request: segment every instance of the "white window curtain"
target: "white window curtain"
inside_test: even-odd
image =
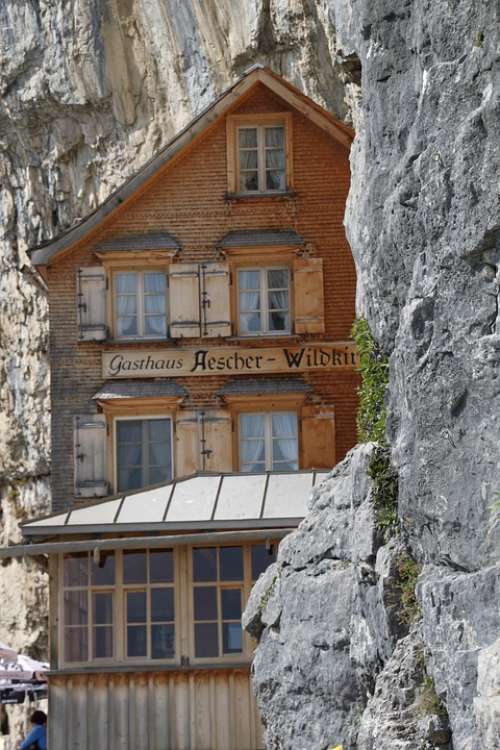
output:
[[[291,411],[282,413],[258,414],[241,414],[240,419],[240,471],[259,472],[269,470],[293,471],[298,469],[298,436],[297,415]]]
[[[239,330],[242,335],[251,335],[257,333],[286,333],[290,331],[289,268],[284,268],[250,269],[240,270],[238,274],[239,304]]]
[[[114,282],[115,288],[116,331],[118,338],[137,337],[149,337],[154,338],[165,337],[167,332],[166,307],[166,274],[162,272],[122,272],[115,274]]]

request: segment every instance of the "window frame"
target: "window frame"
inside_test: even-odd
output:
[[[272,464],[273,446],[273,442],[276,438],[272,437],[272,417],[281,414],[294,414],[296,419],[297,437],[297,449],[296,453],[297,469],[281,469],[286,472],[295,471],[300,471],[301,457],[301,422],[299,409],[291,408],[287,409],[285,402],[282,407],[264,411],[261,409],[256,408],[252,410],[243,408],[238,413],[237,441],[238,449],[237,453],[238,459],[238,471],[246,471],[242,469],[242,460],[241,441],[242,437],[241,428],[241,421],[243,416],[247,415],[262,416],[265,418],[264,429],[265,465],[264,471],[280,471],[280,469],[274,469]]]
[[[113,486],[116,492],[120,492],[125,493],[129,492],[140,491],[154,485],[146,484],[135,490],[118,490],[118,456],[117,421],[135,421],[156,420],[161,419],[170,421],[170,449],[171,477],[168,481],[172,481],[176,478],[175,468],[175,447],[174,443],[175,437],[175,414],[170,413],[124,414],[114,414],[112,418],[113,423],[112,428],[112,447],[111,456],[112,466]]]
[[[292,111],[284,112],[265,113],[255,114],[228,115],[226,121],[226,146],[228,190],[229,195],[235,195],[239,197],[278,196],[289,193],[293,188],[292,130]],[[246,128],[264,128],[273,127],[284,127],[285,189],[274,190],[266,189],[266,162],[258,154],[258,164],[257,168],[259,189],[250,191],[240,189],[240,167],[238,130]],[[258,149],[259,154],[259,135],[257,135]],[[261,140],[265,145],[265,137]]]
[[[238,336],[242,338],[269,337],[289,337],[292,335],[294,326],[293,319],[293,277],[291,265],[287,263],[278,263],[270,265],[239,265],[235,268],[236,280],[236,306],[237,326]],[[241,318],[240,293],[245,290],[240,289],[240,272],[251,272],[256,270],[260,275],[260,285],[259,292],[261,301],[260,306],[261,329],[257,331],[243,332],[241,325]],[[284,330],[268,330],[270,309],[269,304],[269,291],[267,272],[275,270],[286,270],[288,279],[288,327]],[[264,320],[265,328],[261,327]]]
[[[168,267],[164,265],[160,266],[152,265],[148,266],[121,266],[112,268],[110,275],[110,293],[109,297],[110,319],[112,323],[112,330],[114,339],[121,342],[134,341],[163,341],[170,338],[169,279]],[[144,289],[144,277],[145,273],[155,273],[162,274],[165,278],[165,335],[149,334],[144,333],[145,320],[144,301],[145,296]],[[137,304],[138,333],[127,336],[118,335],[118,323],[116,277],[122,273],[137,274],[139,278],[138,289],[136,294]]]
[[[52,623],[57,644],[57,667],[65,670],[86,669],[120,666],[136,668],[140,665],[152,669],[162,665],[173,670],[186,666],[186,656],[189,666],[200,665],[211,666],[249,664],[252,657],[255,642],[246,631],[242,631],[242,652],[205,658],[195,657],[194,644],[193,560],[192,549],[201,548],[241,547],[243,551],[243,583],[231,581],[213,582],[217,587],[218,607],[220,607],[220,589],[241,587],[243,613],[255,581],[252,577],[252,546],[266,546],[263,540],[246,540],[239,543],[215,544],[211,543],[165,547],[144,548],[149,557],[149,551],[172,550],[173,560],[173,582],[155,584],[148,580],[148,584],[124,583],[123,564],[125,550],[112,550],[115,562],[115,585],[97,586],[91,583],[92,552],[86,553],[89,564],[88,586],[64,587],[64,552],[52,559],[55,565],[52,569],[61,584],[53,587],[52,594],[57,605]],[[86,592],[88,602],[92,602],[93,591],[111,592],[113,596],[113,657],[91,658],[84,661],[66,661],[64,648],[66,627],[64,612],[64,595],[67,590],[82,590]],[[155,659],[151,657],[151,629],[154,624],[151,620],[149,595],[147,602],[148,656],[127,657],[126,591],[149,591],[154,587],[165,588],[173,587],[174,595],[175,658]],[[89,637],[87,645],[87,655],[92,655],[92,617],[89,609],[89,618],[86,626]],[[222,612],[219,608],[218,628],[220,646],[222,635]],[[270,535],[270,541],[276,553],[277,541]],[[202,585],[212,585],[212,582],[196,582]]]

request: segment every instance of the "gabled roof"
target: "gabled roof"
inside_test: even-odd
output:
[[[69,249],[94,231],[119,208],[133,197],[140,188],[166,166],[209,127],[233,108],[238,99],[259,83],[263,84],[349,150],[353,137],[353,131],[283,78],[271,70],[260,65],[255,65],[238,81],[223,92],[221,96],[198,115],[137,172],[103,202],[98,208],[77,224],[59,236],[30,250],[31,260],[35,266],[46,266],[61,253]]]
[[[216,529],[220,530],[296,526],[306,514],[308,500],[312,489],[329,475],[326,470],[310,471],[223,474],[202,473],[154,487],[100,501],[22,525],[23,536],[37,536],[139,531],[178,531]]]

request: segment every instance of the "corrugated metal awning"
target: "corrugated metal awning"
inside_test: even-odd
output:
[[[225,396],[242,394],[269,395],[285,393],[307,393],[312,391],[313,387],[302,379],[298,378],[255,378],[254,376],[247,378],[232,378],[227,382],[217,391],[217,395]]]
[[[305,244],[305,240],[293,230],[255,229],[250,230],[236,230],[228,232],[216,245],[221,249],[252,246],[283,245],[296,245],[300,246]]]
[[[109,400],[133,398],[151,398],[174,397],[184,397],[188,395],[188,391],[176,381],[169,379],[144,382],[139,380],[131,381],[124,380],[116,381],[107,381],[103,385],[92,397],[93,400]]]
[[[173,531],[219,529],[277,528],[297,525],[306,513],[308,499],[312,488],[324,479],[329,473],[324,471],[273,472],[254,474],[199,474],[159,486],[97,502],[46,518],[24,524],[21,529],[26,537],[38,535],[62,535],[86,533],[113,533],[133,531]]]
[[[177,239],[172,235],[166,232],[155,232],[135,235],[128,235],[103,242],[96,248],[96,252],[103,253],[125,251],[162,250],[179,250],[181,246]]]

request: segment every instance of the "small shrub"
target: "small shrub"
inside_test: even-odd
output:
[[[358,438],[360,442],[377,442],[385,445],[386,412],[385,397],[389,375],[388,360],[376,342],[366,320],[357,318],[352,327],[352,333],[360,358],[360,371],[362,382],[359,392],[359,406],[357,421]]]
[[[398,523],[397,507],[398,493],[398,477],[390,462],[390,452],[388,448],[383,446],[376,446],[373,452],[368,469],[368,473],[372,481],[372,493],[376,516],[377,526],[385,537],[393,536],[397,529]]]
[[[437,694],[433,678],[430,676],[426,675],[419,692],[418,699],[417,698],[419,712],[422,717],[430,715],[436,715],[446,720],[448,716],[447,711],[441,700]]]
[[[420,608],[415,592],[417,581],[421,571],[421,566],[409,556],[400,556],[397,561],[397,568],[400,579],[400,588],[401,596],[398,617],[401,624],[410,625],[417,621],[421,615]]]

